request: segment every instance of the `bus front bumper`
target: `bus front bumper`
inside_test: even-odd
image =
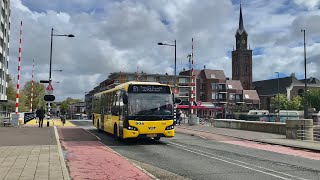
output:
[[[175,131],[174,133],[174,129],[168,130],[166,130],[162,133],[146,133],[140,134],[139,131],[130,130],[126,129],[123,129],[123,137],[124,139],[129,138],[146,138],[163,137],[174,137]]]

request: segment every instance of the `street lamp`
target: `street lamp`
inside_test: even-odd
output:
[[[174,72],[174,88],[176,88],[176,41],[175,39],[174,44],[169,44],[160,42],[157,44],[161,46],[162,45],[170,46],[174,46],[175,50],[175,57]]]
[[[307,75],[306,60],[306,50],[305,35],[305,30],[303,29],[301,29],[301,33],[302,31],[304,35],[304,61],[305,77],[305,83],[304,98],[304,118],[306,119],[308,118],[308,114],[307,99],[307,80],[306,73]]]
[[[53,81],[52,80],[51,78],[52,66],[52,48],[53,36],[62,36],[71,37],[75,37],[74,35],[70,34],[69,35],[65,34],[53,34],[53,30],[54,30],[52,27],[51,32],[51,39],[50,54],[50,62],[49,77],[49,82]]]
[[[280,108],[280,100],[279,87],[279,72],[274,72],[277,73],[278,84],[277,89],[278,103],[278,116],[279,118]]]
[[[54,29],[52,27],[51,32],[51,39],[50,54],[50,61],[49,76],[49,85],[51,84],[52,80],[51,76],[52,68],[52,50],[53,36],[62,36],[71,37],[75,37],[74,35],[70,34],[69,35],[65,34],[53,34]],[[51,113],[50,110],[51,112],[50,106],[51,108],[51,104],[52,103],[48,102],[48,110],[49,114]],[[49,121],[47,121],[47,126],[49,126]],[[62,71],[61,69],[60,73]]]
[[[160,46],[164,45],[169,46],[174,46],[175,50],[175,56],[174,71],[174,84],[173,82],[174,88],[174,92],[176,89],[176,41],[175,39],[174,44],[170,44],[159,42],[158,45]],[[175,105],[174,112],[174,121],[177,122],[176,117],[176,108],[175,97],[175,93],[173,93],[173,97]]]

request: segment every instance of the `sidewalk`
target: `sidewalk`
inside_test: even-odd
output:
[[[42,128],[34,127],[1,127],[0,134],[0,179],[30,180],[35,179],[44,180],[48,179],[65,180],[70,180],[65,164],[59,145],[55,136],[54,127],[48,127]]]
[[[320,142],[298,140],[288,139],[287,140],[285,135],[274,134],[261,132],[249,131],[233,129],[225,128],[217,128],[212,126],[196,125],[181,124],[181,126],[175,126],[176,131],[178,132],[184,129],[188,129],[189,130],[209,133],[223,135],[242,139],[252,141],[279,145],[292,147],[311,150],[316,151],[320,151]]]

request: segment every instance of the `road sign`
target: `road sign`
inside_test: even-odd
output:
[[[55,96],[53,95],[45,95],[44,98],[45,101],[49,101],[50,102],[55,100]]]
[[[197,102],[198,106],[201,106],[202,102],[200,101]]]
[[[40,83],[49,83],[49,80],[40,80]]]
[[[53,90],[54,90],[51,84],[49,82],[49,84],[46,89],[46,94],[51,95],[53,94]]]
[[[46,89],[47,91],[52,90],[53,91],[54,90],[51,84],[49,82],[49,84]]]

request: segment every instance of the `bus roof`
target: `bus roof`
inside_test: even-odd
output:
[[[125,89],[127,90],[129,85],[156,85],[169,86],[166,84],[162,84],[158,82],[144,82],[134,81],[130,81],[125,83],[120,84],[115,87],[111,89],[100,92],[95,94],[94,96],[97,96],[105,93],[110,92],[121,89]]]

